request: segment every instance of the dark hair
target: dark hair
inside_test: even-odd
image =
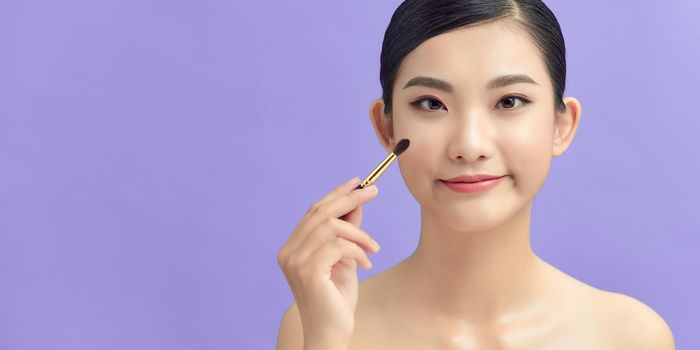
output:
[[[393,87],[399,67],[405,56],[425,41],[435,36],[464,26],[503,19],[509,19],[522,26],[532,37],[539,48],[548,70],[554,91],[555,108],[560,111],[566,111],[563,101],[566,73],[565,45],[560,26],[555,16],[541,0],[406,0],[395,10],[384,36],[380,61],[380,79],[385,104],[384,113],[390,116],[392,112],[392,99]]]

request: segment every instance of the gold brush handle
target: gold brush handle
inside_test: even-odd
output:
[[[373,184],[382,174],[396,157],[396,156],[393,152],[388,155],[386,159],[367,176],[355,189],[359,189],[364,188]]]

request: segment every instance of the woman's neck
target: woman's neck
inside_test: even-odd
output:
[[[506,224],[485,232],[455,232],[439,225],[433,216],[422,213],[422,223],[421,236],[416,251],[402,263],[399,271],[402,281],[411,289],[401,299],[411,305],[421,308],[418,312],[427,316],[459,320],[481,324],[497,324],[527,309],[531,309],[545,301],[550,288],[545,277],[547,270],[543,268],[543,262],[533,253],[530,243],[531,203],[509,220]]]

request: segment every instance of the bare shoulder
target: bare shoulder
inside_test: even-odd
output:
[[[596,304],[600,307],[603,323],[611,330],[610,339],[617,344],[617,348],[669,350],[675,349],[675,341],[671,329],[662,317],[649,306],[639,300],[621,293],[599,290]]]
[[[302,324],[299,312],[295,302],[289,306],[282,319],[280,326],[277,342],[277,349],[292,350],[303,350],[303,331]]]

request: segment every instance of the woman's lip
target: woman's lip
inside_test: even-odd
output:
[[[442,180],[450,182],[474,182],[488,180],[505,176],[505,175],[500,176],[496,175],[488,174],[482,174],[468,175],[464,174],[466,175],[461,175],[450,178],[444,179],[440,179]]]
[[[466,182],[449,182],[444,180],[440,180],[446,187],[456,192],[463,193],[467,193],[482,192],[490,189],[498,185],[505,176],[502,177],[470,183]]]

